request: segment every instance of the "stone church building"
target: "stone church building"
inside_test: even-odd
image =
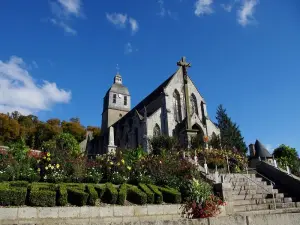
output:
[[[90,156],[114,151],[118,148],[126,149],[141,146],[147,152],[151,152],[151,147],[148,140],[154,136],[164,135],[177,137],[183,147],[189,147],[191,142],[191,138],[198,134],[205,136],[219,135],[220,131],[210,119],[207,112],[206,102],[191,79],[187,74],[187,70],[190,66],[183,57],[177,64],[179,66],[178,70],[133,108],[131,106],[131,97],[130,92],[127,87],[123,85],[123,81],[121,75],[117,74],[111,87],[106,93],[103,104],[101,136],[97,139],[93,139],[92,134],[88,134],[86,140],[81,143],[81,147],[83,151],[87,151]]]

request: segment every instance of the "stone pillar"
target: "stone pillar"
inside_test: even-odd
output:
[[[232,185],[229,183],[218,183],[214,185],[214,190],[221,195],[220,197],[226,202],[225,211],[227,215],[229,214],[233,214],[234,212],[234,198],[232,192]]]
[[[112,126],[110,127],[109,128],[109,140],[108,149],[108,153],[115,153],[116,151],[117,146],[115,146],[114,135],[114,127]]]

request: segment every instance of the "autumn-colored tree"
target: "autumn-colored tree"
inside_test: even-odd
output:
[[[85,128],[81,125],[79,120],[73,120],[73,123],[71,120],[70,122],[64,121],[61,124],[62,130],[64,133],[68,133],[74,136],[77,141],[80,142],[84,140],[86,132]]]
[[[17,120],[14,119],[9,117],[8,115],[0,113],[0,140],[3,144],[7,144],[13,141],[18,139],[20,134],[20,126]]]
[[[99,137],[101,132],[101,129],[99,127],[93,126],[88,126],[87,129],[87,131],[91,131],[92,132],[94,137]]]

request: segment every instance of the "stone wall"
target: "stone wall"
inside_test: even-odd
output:
[[[275,168],[274,166],[262,161],[260,161],[257,165],[256,167],[257,171],[271,180],[277,184],[278,184],[284,188],[286,192],[288,192],[290,196],[295,197],[299,200],[300,200],[300,178],[297,177],[292,175],[288,175],[286,171],[282,170],[283,169]]]
[[[68,225],[106,225],[110,224],[121,225],[172,225],[254,225],[282,225],[280,224],[294,225],[299,224],[300,218],[300,213],[270,214],[260,214],[244,216],[240,215],[230,216],[222,216],[213,218],[188,220],[180,217],[180,212],[179,205],[150,205],[146,206],[121,206],[99,207],[72,207],[36,208],[32,207],[20,208],[0,208],[0,224],[43,225],[47,224],[56,225]]]

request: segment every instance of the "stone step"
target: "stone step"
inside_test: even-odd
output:
[[[250,194],[248,195],[235,195],[233,196],[234,200],[240,200],[257,199],[267,199],[271,198],[271,199],[273,198],[272,194]],[[278,198],[283,198],[285,197],[283,193],[278,193],[273,197]]]
[[[274,210],[275,209],[269,210],[271,209],[265,210],[261,210],[255,211],[257,210],[252,211],[236,212],[234,213],[237,215],[247,216],[258,215],[275,214],[292,213],[298,213],[300,212],[300,208],[295,208],[296,207],[292,208],[281,208]]]
[[[261,182],[263,181],[261,177],[260,179],[259,177],[249,179],[244,177],[238,178],[232,178],[228,177],[226,178],[225,179],[224,177],[223,182],[230,183],[246,182],[252,182],[251,180],[255,181],[256,182]],[[219,178],[220,180],[221,182],[221,178]]]
[[[274,202],[273,198],[262,199],[262,198],[260,199],[253,199],[239,200],[235,200],[233,203],[234,206],[242,205],[246,205],[261,204],[273,204]],[[286,203],[294,201],[290,197],[288,198],[275,198],[275,202],[280,203]]]
[[[238,186],[234,186],[233,184],[232,189],[233,190],[255,190],[260,189],[265,190],[265,189],[269,191],[272,191],[273,187],[270,185],[252,185]]]
[[[246,195],[261,194],[272,194],[272,193],[276,194],[278,193],[278,189],[273,189],[273,193],[272,190],[271,188],[271,190],[267,190],[260,188],[261,189],[249,190],[233,190],[232,193],[234,195]]]
[[[253,185],[257,184],[265,186],[266,185],[270,185],[265,181],[258,181],[254,180],[256,181],[254,182],[250,180],[246,181],[243,181],[239,182],[241,181],[235,182],[230,182],[232,186],[244,186],[249,185],[247,184]]]
[[[234,206],[234,211],[237,212],[254,211],[262,210],[275,209],[275,208],[274,204],[262,204],[256,205],[258,204],[253,204],[251,205],[238,205]],[[285,208],[297,208],[297,205],[299,205],[295,202],[291,202],[287,203],[276,203],[276,209]]]

